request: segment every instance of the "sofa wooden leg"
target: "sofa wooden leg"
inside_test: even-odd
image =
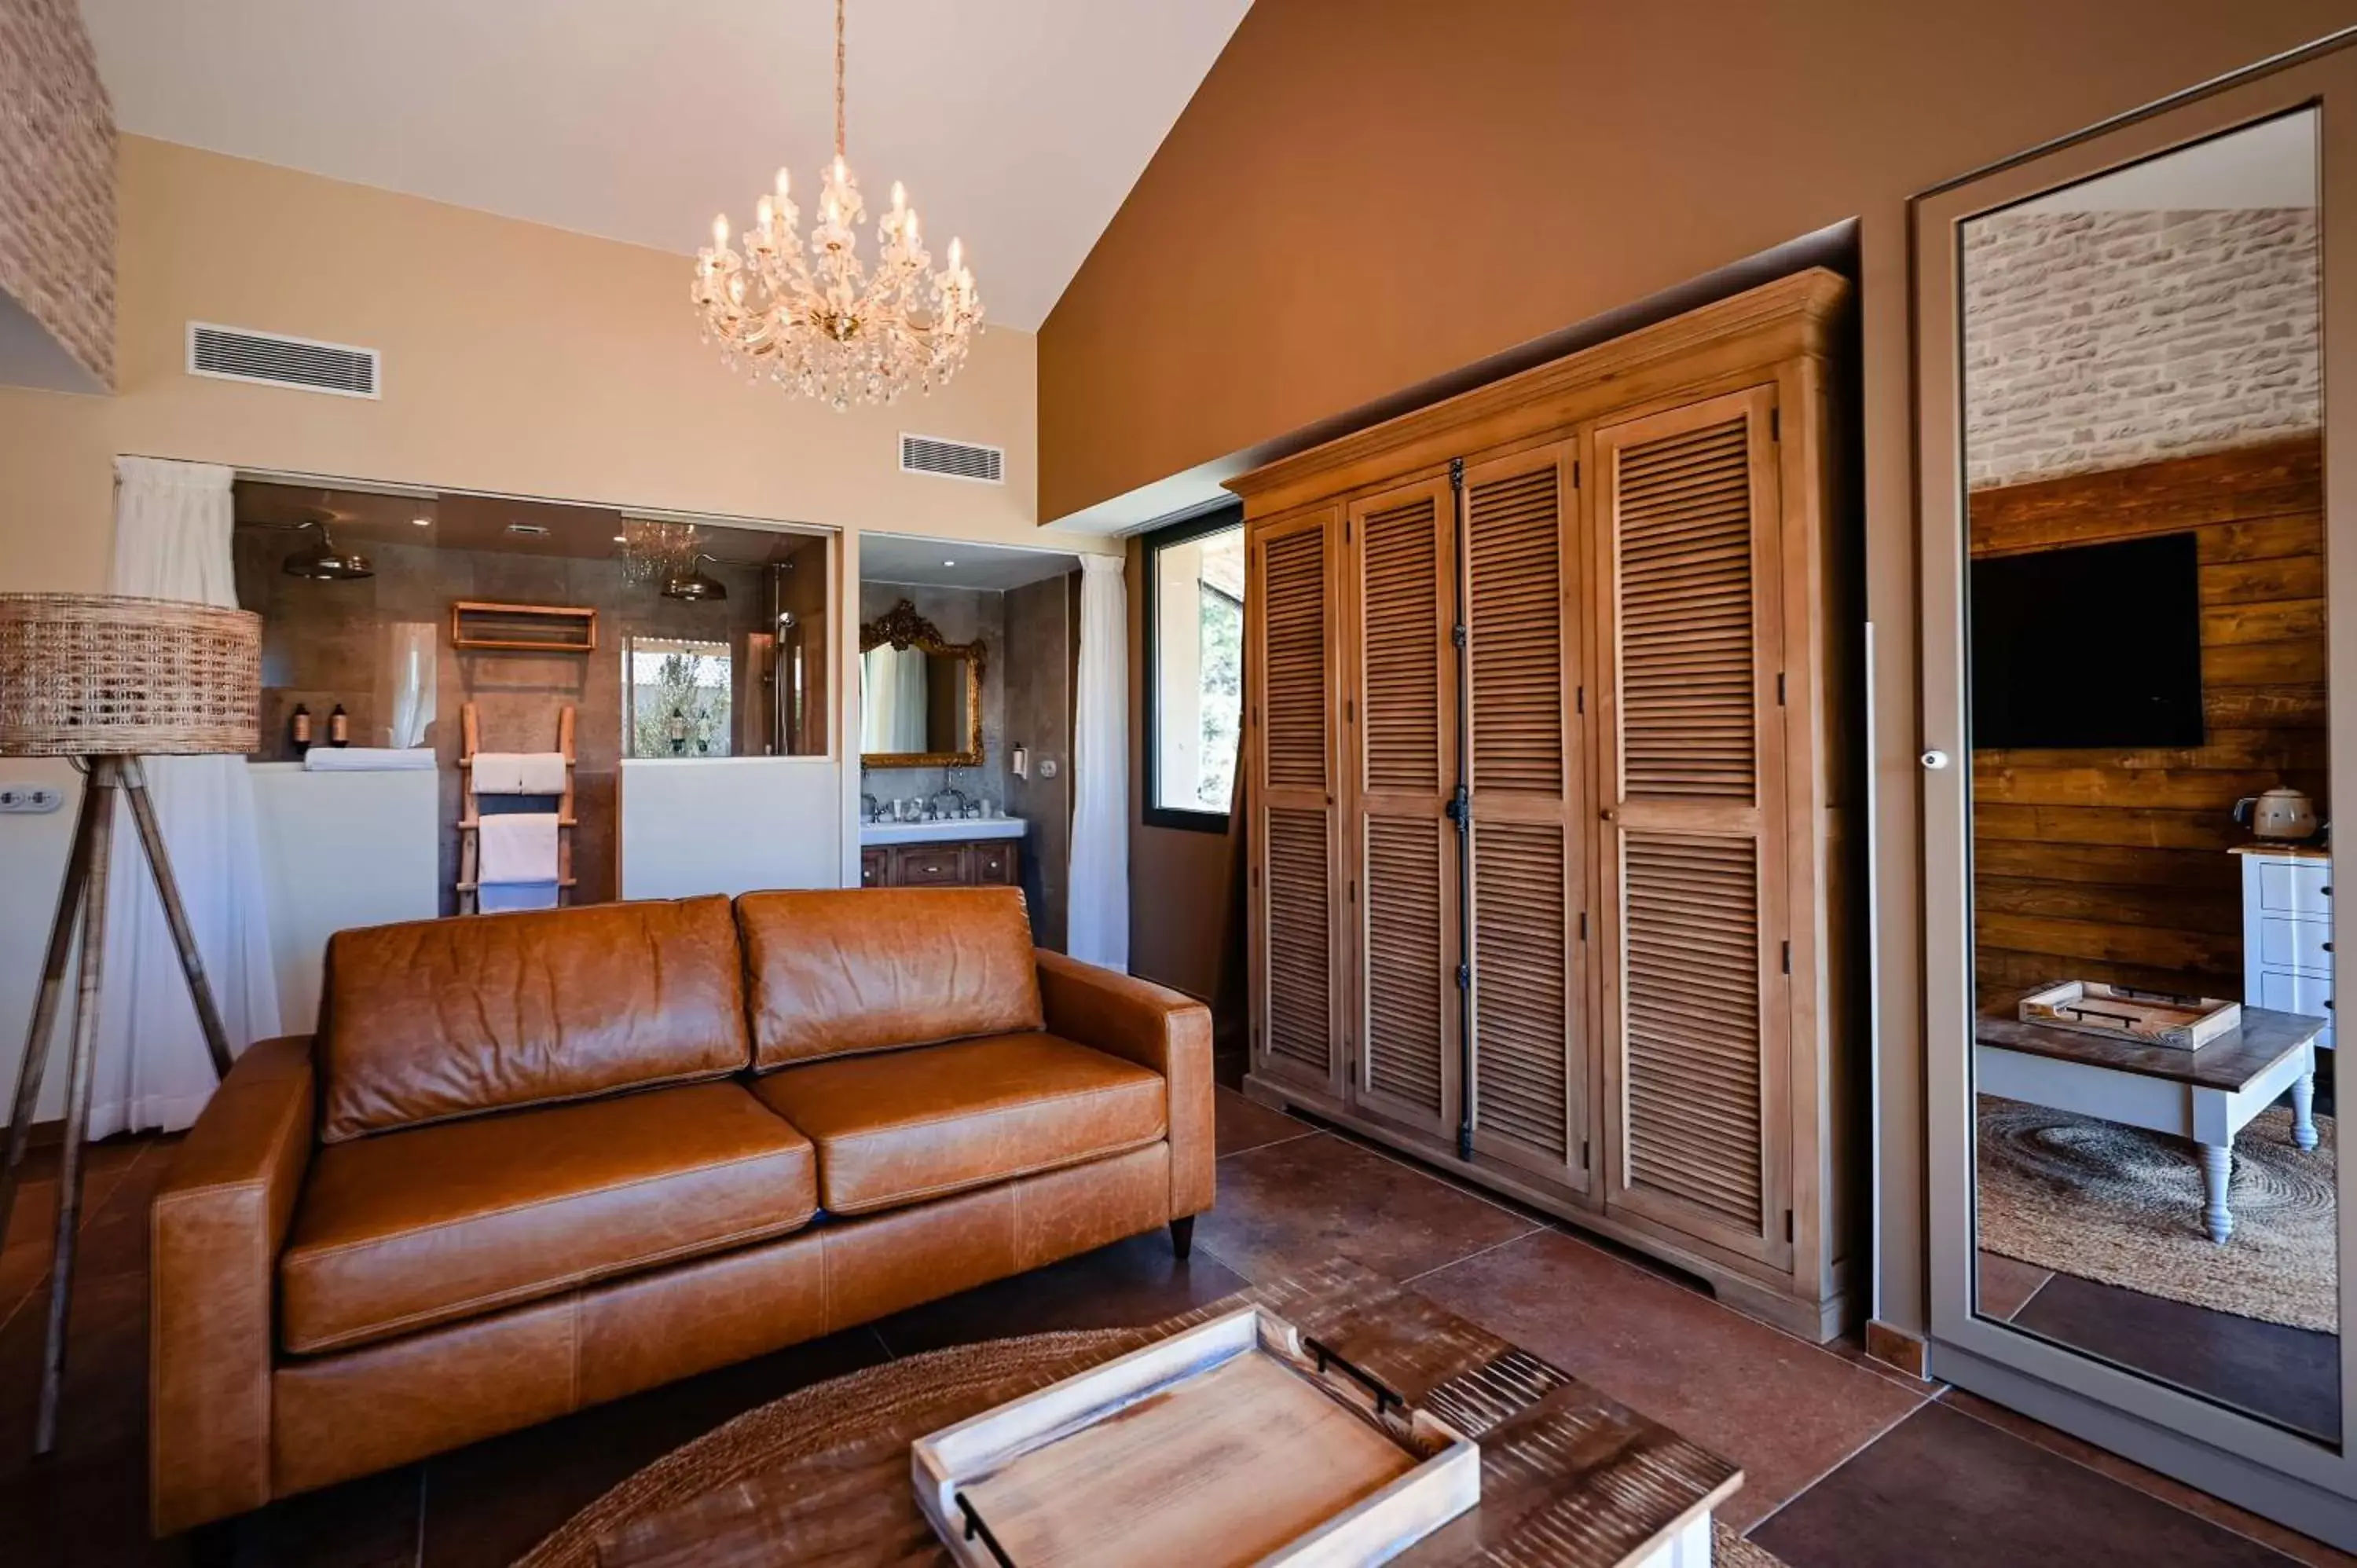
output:
[[[1181,1261],[1187,1260],[1190,1254],[1194,1217],[1190,1215],[1170,1220],[1169,1227],[1175,1256]]]

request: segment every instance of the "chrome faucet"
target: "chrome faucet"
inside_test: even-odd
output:
[[[945,783],[943,787],[928,799],[927,809],[938,817],[942,814],[933,809],[944,796],[955,797],[959,806],[952,817],[963,817],[972,804],[972,800],[963,790]]]
[[[863,820],[872,823],[877,820],[880,809],[877,797],[870,792],[863,790],[860,797],[862,803]]]

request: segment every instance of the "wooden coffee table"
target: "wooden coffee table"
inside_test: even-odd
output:
[[[1088,1337],[1089,1349],[998,1383],[897,1409],[856,1440],[731,1481],[597,1538],[600,1568],[751,1568],[755,1564],[823,1563],[835,1568],[878,1568],[948,1563],[914,1501],[909,1447],[914,1439],[1077,1371],[1248,1304],[1263,1305],[1473,1438],[1481,1447],[1482,1502],[1393,1562],[1415,1565],[1509,1563],[1532,1568],[1702,1568],[1710,1562],[1710,1512],[1741,1485],[1734,1465],[1612,1402],[1547,1362],[1346,1261],[1302,1275],[1239,1294],[1146,1329]]]
[[[2316,1041],[2327,1024],[2323,1018],[2244,1006],[2240,1029],[2190,1052],[2020,1022],[2010,1002],[1982,1015],[1976,1026],[1975,1089],[1980,1092],[2187,1138],[2195,1143],[2206,1188],[2203,1219],[2211,1240],[2222,1245],[2234,1229],[2228,1196],[2233,1138],[2288,1089],[2293,1098],[2295,1144],[2307,1151],[2319,1141],[2311,1113]]]

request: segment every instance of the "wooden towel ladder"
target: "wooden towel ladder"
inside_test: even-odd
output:
[[[457,890],[459,914],[479,913],[479,828],[482,817],[475,787],[474,760],[481,749],[478,707],[472,702],[462,704],[461,813],[457,825],[460,832],[460,857]],[[572,868],[573,832],[576,824],[575,775],[576,753],[576,709],[568,704],[559,712],[557,748],[565,764],[565,785],[558,805],[557,906],[569,906],[576,883]]]

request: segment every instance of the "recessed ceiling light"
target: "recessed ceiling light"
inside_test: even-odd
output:
[[[431,526],[433,519],[425,516],[418,516],[412,519],[413,525],[423,528]]]
[[[518,521],[511,521],[505,526],[508,534],[523,537],[544,537],[549,534],[550,529],[544,525]]]
[[[943,564],[944,567],[954,567],[956,564],[956,561],[950,559],[944,559]]]

